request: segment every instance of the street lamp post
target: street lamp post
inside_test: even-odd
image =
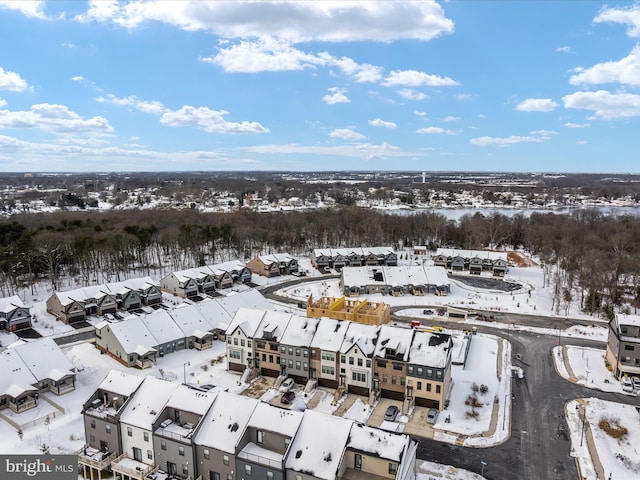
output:
[[[186,386],[186,366],[190,366],[190,362],[188,361],[183,364],[183,382]]]
[[[582,406],[581,425],[581,439],[580,446],[583,446],[584,433],[585,427],[585,408],[586,407]],[[576,404],[576,411],[579,411],[581,406],[578,404]]]
[[[484,471],[484,467],[488,464],[484,461],[479,462],[481,463],[481,476],[483,476]]]

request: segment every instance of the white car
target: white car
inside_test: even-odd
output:
[[[288,378],[281,384],[280,389],[280,391],[285,392],[287,392],[291,390],[295,387],[295,383],[293,379],[292,378]]]
[[[628,376],[623,376],[621,379],[621,383],[623,392],[632,393],[633,393],[634,389],[634,385],[631,379],[632,378],[626,377]]]
[[[633,377],[632,380],[635,389],[639,394],[640,392],[640,377]]]

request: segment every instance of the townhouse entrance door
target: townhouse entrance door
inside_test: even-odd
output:
[[[133,459],[137,461],[142,462],[142,452],[140,448],[133,447]]]
[[[177,474],[177,467],[175,463],[167,461],[167,473],[172,476],[178,475]]]

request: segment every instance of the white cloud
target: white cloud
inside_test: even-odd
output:
[[[27,90],[29,87],[26,81],[22,79],[20,75],[16,72],[6,71],[0,66],[0,90],[4,90],[20,92]]]
[[[572,48],[571,46],[564,46],[556,48],[556,52],[561,53],[573,53]]]
[[[593,111],[596,118],[607,120],[640,116],[640,95],[625,93],[621,93],[613,94],[604,90],[592,92],[576,92],[572,94],[564,96],[563,100],[565,108],[579,109]]]
[[[576,144],[579,145],[584,145],[588,144],[588,141],[584,140],[579,140],[581,141],[576,141]]]
[[[528,99],[521,102],[516,106],[516,110],[520,111],[529,112],[549,112],[553,110],[558,107],[557,103],[551,99]]]
[[[377,118],[369,121],[368,124],[375,127],[381,127],[393,129],[397,128],[397,124],[393,122],[391,122],[385,121],[379,118]]]
[[[602,23],[607,22],[623,24],[627,26],[627,35],[630,37],[640,37],[640,5],[636,2],[635,4],[626,8],[603,8],[594,19],[594,23]]]
[[[76,47],[78,46],[71,42],[66,42],[62,43],[62,46],[66,48],[73,49],[78,48]]]
[[[109,2],[92,0],[87,11],[75,17],[78,22],[111,22],[126,28],[137,28],[146,23],[154,21],[166,23],[187,31],[206,31],[228,38],[255,38],[265,36],[272,36],[296,42],[317,41],[331,42],[362,41],[388,42],[403,39],[430,40],[443,34],[453,32],[454,23],[445,17],[442,7],[435,2],[304,2],[292,1],[270,2],[213,2],[191,1],[169,2],[161,0],[136,1],[120,4],[114,1]]]
[[[361,140],[367,138],[362,134],[360,133],[348,128],[342,129],[335,129],[328,134],[332,138],[336,138],[346,140]]]
[[[112,94],[108,94],[105,96],[100,96],[95,99],[100,103],[109,103],[121,106],[131,106],[142,112],[160,115],[171,110],[165,108],[160,101],[146,101],[138,99],[136,96],[131,96],[119,98]]]
[[[34,18],[45,19],[44,9],[45,3],[43,0],[0,0],[0,9],[15,10],[30,18]]]
[[[288,154],[301,155],[305,154],[312,155],[322,155],[348,157],[353,157],[366,160],[378,159],[392,157],[406,157],[410,158],[415,156],[415,152],[403,152],[400,148],[387,143],[377,144],[371,144],[367,143],[359,144],[352,144],[350,143],[331,146],[288,144],[269,144],[246,147],[243,149],[251,153],[264,154],[276,154],[283,155]]]
[[[447,116],[444,118],[444,122],[454,122],[460,120],[460,117],[454,116]]]
[[[462,93],[455,95],[455,97],[458,101],[468,101],[472,99],[473,97],[473,95],[468,93]]]
[[[391,87],[396,86],[408,86],[413,87],[430,86],[434,87],[443,86],[452,86],[459,85],[458,82],[448,77],[441,77],[414,70],[397,70],[391,72],[382,83],[382,85]]]
[[[421,111],[415,110],[413,112],[414,115],[422,117],[426,116],[426,112],[425,111]]]
[[[483,114],[478,114],[478,118],[484,119],[487,118],[487,115]]]
[[[4,99],[0,97],[0,108],[4,107],[7,103],[8,102]]]
[[[113,130],[105,118],[97,116],[87,119],[83,118],[78,114],[70,110],[67,106],[45,103],[33,105],[29,111],[16,111],[0,110],[0,128],[38,128],[52,133],[64,135],[73,134],[100,135],[110,134]]]
[[[564,124],[565,127],[572,128],[586,128],[592,126],[589,123],[579,124],[571,122],[568,122]]]
[[[165,112],[159,121],[166,126],[196,126],[209,133],[236,134],[266,133],[270,131],[258,122],[227,122],[223,117],[229,113],[223,110],[217,111],[204,107],[183,106],[182,108],[176,111]]]
[[[412,89],[408,89],[407,88],[399,90],[396,93],[403,98],[410,100],[423,100],[428,98],[429,97],[425,94],[421,92]]]
[[[628,56],[618,61],[610,61],[597,64],[587,69],[579,68],[575,70],[577,74],[571,76],[569,83],[573,85],[615,83],[636,86],[640,85],[640,45],[636,45],[632,50]]]
[[[323,96],[322,100],[329,105],[341,103],[349,103],[352,101],[344,94],[348,92],[348,89],[335,87],[332,87],[328,90],[332,93]]]
[[[70,79],[75,82],[80,82],[84,81],[84,77],[82,76],[75,76]]]
[[[421,128],[416,131],[416,133],[421,134],[446,134],[451,135],[455,133],[453,131],[444,129],[440,127],[436,127],[430,126],[432,127],[427,127]]]
[[[469,144],[483,147],[492,146],[505,147],[521,143],[541,143],[549,139],[549,137],[527,136],[494,137],[484,136],[471,139]]]
[[[559,135],[559,132],[555,131],[548,130],[542,129],[538,129],[540,130],[535,130],[530,132],[531,135],[535,135],[540,136],[544,138],[550,138],[555,135]]]

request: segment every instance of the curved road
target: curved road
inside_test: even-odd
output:
[[[523,380],[514,380],[512,386],[512,411],[511,436],[501,445],[484,448],[469,448],[416,437],[418,444],[418,458],[466,469],[483,475],[487,480],[527,479],[563,480],[569,478],[579,478],[574,459],[570,455],[571,447],[567,424],[564,418],[564,406],[566,402],[579,398],[594,397],[610,401],[640,406],[640,398],[586,388],[572,383],[559,376],[555,370],[551,349],[558,344],[556,335],[519,332],[506,332],[502,329],[493,327],[488,323],[475,326],[480,333],[490,333],[507,339],[512,343],[513,362],[523,368],[525,375]],[[589,321],[488,311],[497,321],[547,328],[565,328],[575,325],[590,325],[602,322],[597,320]],[[275,300],[297,306],[298,302],[275,294],[277,290],[303,282],[318,281],[318,277],[311,277],[261,288],[263,294]],[[412,306],[392,307],[393,321],[408,323],[411,319],[407,317],[396,317],[395,312],[406,309],[439,308],[428,305]],[[603,348],[602,342],[572,338],[571,345],[599,348]],[[429,323],[446,327],[464,328],[464,324],[429,319]],[[321,278],[326,279],[338,277],[328,275]],[[520,353],[520,361],[515,355]],[[485,462],[484,470],[481,462]]]

